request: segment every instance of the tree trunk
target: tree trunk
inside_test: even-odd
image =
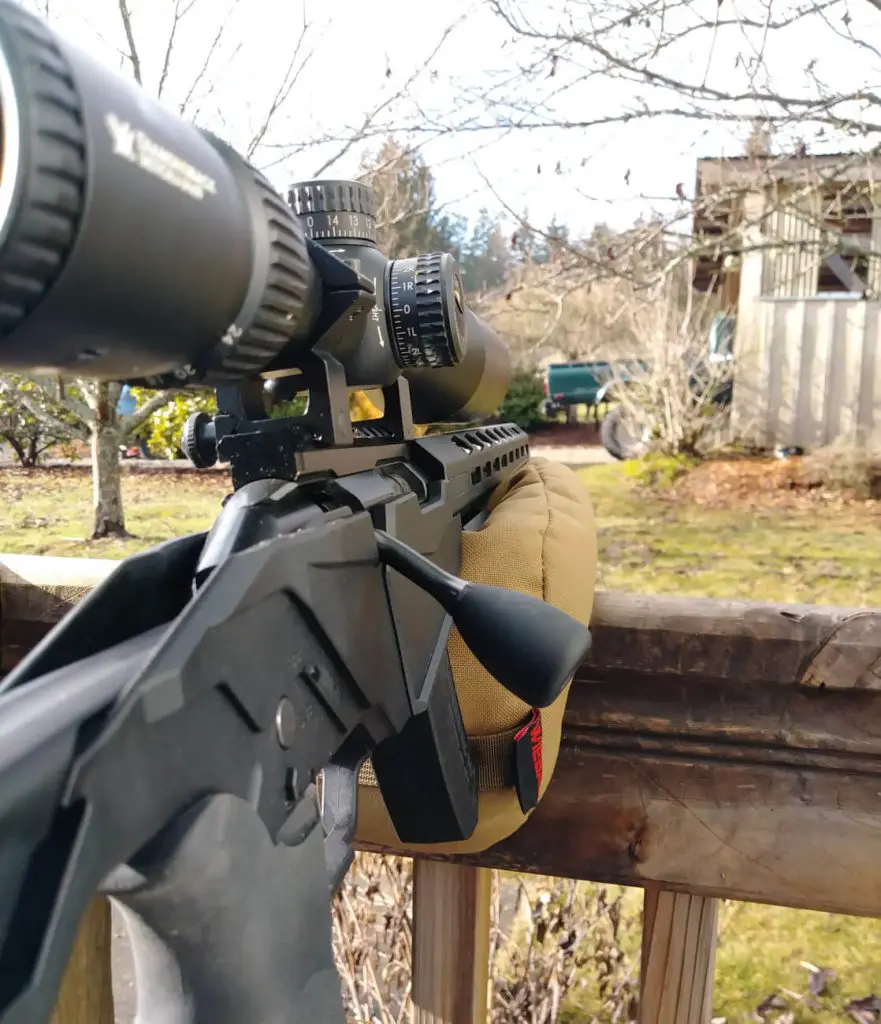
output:
[[[94,527],[91,539],[130,536],[125,527],[121,486],[119,446],[121,439],[121,430],[117,421],[116,410],[110,400],[108,384],[101,384],[98,388],[98,397],[91,427],[91,448],[94,518]]]
[[[27,464],[27,454],[25,449],[15,434],[3,434],[2,437],[12,447],[21,466],[26,468]]]

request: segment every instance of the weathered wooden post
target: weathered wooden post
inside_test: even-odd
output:
[[[414,866],[413,923],[413,996],[416,1024],[486,1024],[489,1008],[489,962],[491,871],[484,868],[416,859]]]
[[[0,559],[0,672],[9,671],[70,608],[107,575],[117,563],[110,561],[2,555]],[[74,948],[65,973],[51,1024],[114,1024],[111,964],[112,933],[109,900],[96,896],[81,922]]]
[[[711,898],[670,891],[654,884],[646,887],[644,901],[640,996],[640,1024],[709,1024],[712,1017],[712,1002],[718,917],[718,900]]]

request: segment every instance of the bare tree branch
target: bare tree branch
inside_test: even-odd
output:
[[[127,0],[118,0],[118,6],[128,46],[128,52],[126,56],[131,65],[133,77],[139,85],[143,85],[143,76],[141,60],[134,33],[131,12]]]
[[[120,425],[123,436],[129,436],[147,421],[152,414],[172,402],[182,391],[170,389],[159,392],[152,397],[132,415],[120,418]]]
[[[157,88],[157,97],[161,98],[165,87],[170,70],[176,35],[180,23],[193,8],[198,0],[175,0],[172,23],[168,36]]]
[[[304,11],[304,22],[290,59],[276,91],[264,115],[246,147],[245,154],[250,160],[262,143],[278,112],[289,98],[300,77],[315,52],[307,53],[300,61],[300,52],[308,35],[310,26],[306,20]]]
[[[224,16],[220,19],[217,29],[207,50],[201,67],[193,79],[183,99],[178,106],[178,111],[182,116],[190,112],[190,106],[197,91],[205,80],[208,74],[213,60],[219,49],[229,23],[232,12],[240,0],[233,0]],[[231,62],[241,50],[241,43],[238,43],[228,62]],[[210,82],[203,101],[214,92],[214,83]],[[198,109],[193,114],[198,117]]]
[[[670,116],[708,120],[748,121],[760,114],[776,124],[797,120],[859,136],[878,130],[878,118],[866,125],[865,108],[876,109],[881,101],[874,90],[865,88],[828,88],[809,70],[800,94],[775,87],[767,50],[773,37],[779,48],[788,33],[803,26],[839,23],[846,28],[851,21],[842,0],[793,0],[787,5],[759,4],[764,17],[756,18],[728,5],[690,0],[640,0],[625,7],[610,1],[599,5],[575,0],[553,13],[542,7],[542,26],[533,23],[516,0],[485,0],[515,40],[530,48],[514,100],[495,93],[488,100],[506,118],[531,127],[547,126],[572,127],[584,125],[553,113],[554,103],[564,95],[599,77],[605,82],[617,81],[633,87],[635,105],[631,110],[604,111],[604,120],[626,122],[636,116]],[[550,65],[555,69],[555,87],[536,96],[525,89],[523,79],[538,86]],[[712,57],[724,33],[726,43],[725,56]],[[683,102],[671,104],[662,100],[664,93],[678,96]],[[719,85],[709,81],[710,66]],[[726,61],[734,50],[734,68]],[[638,90],[648,88],[648,101]],[[805,62],[815,68],[816,56]]]
[[[375,124],[381,113],[390,108],[403,97],[407,96],[415,83],[427,68],[431,67],[441,50],[453,33],[466,19],[462,16],[446,28],[438,41],[428,55],[422,67],[412,73],[396,92],[381,102],[364,117],[359,127],[346,133],[342,146],[330,157],[323,161],[314,173],[313,177],[318,178],[325,174],[329,168],[347,155],[355,145],[364,143],[370,137],[382,136],[386,137],[391,134],[388,127],[380,128]]]

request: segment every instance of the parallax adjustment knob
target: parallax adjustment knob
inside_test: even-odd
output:
[[[217,454],[216,433],[214,421],[207,413],[200,411],[190,415],[185,422],[180,443],[182,451],[195,468],[208,468],[216,464],[218,458]]]

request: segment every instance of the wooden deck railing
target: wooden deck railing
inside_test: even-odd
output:
[[[877,845],[881,816],[881,611],[599,593],[593,618],[594,647],[572,687],[556,775],[540,807],[520,831],[482,856],[416,860],[414,890],[414,999],[419,1021],[474,1024],[487,1018],[489,867],[644,887],[641,1012],[642,1024],[707,1024],[710,1016],[718,897],[881,917],[881,874]],[[11,667],[115,562],[0,555],[0,646],[4,671]],[[54,1024],[109,1024],[109,917],[103,904],[96,903],[71,964]]]

